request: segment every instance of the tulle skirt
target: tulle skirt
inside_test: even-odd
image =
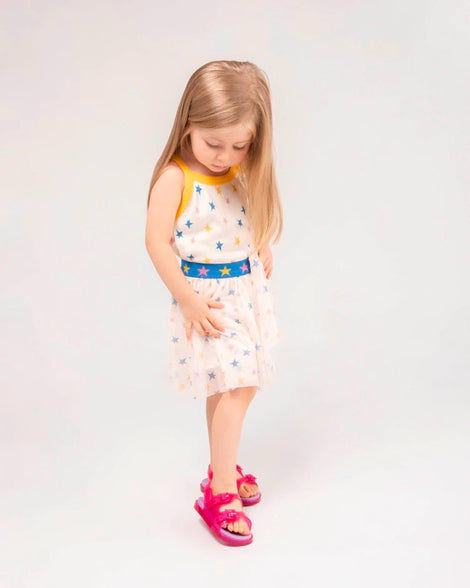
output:
[[[190,340],[186,340],[185,319],[178,303],[174,299],[171,306],[169,320],[170,352],[169,376],[176,390],[195,398],[221,393],[234,388],[249,386],[264,388],[271,384],[275,370],[271,352],[279,337],[277,322],[275,317],[271,287],[266,278],[262,264],[257,255],[250,255],[251,273],[240,276],[216,279],[208,279],[200,277],[187,277],[188,281],[196,292],[223,303],[225,308],[219,309],[212,308],[211,312],[221,321],[225,330],[219,338],[199,335],[193,327]]]

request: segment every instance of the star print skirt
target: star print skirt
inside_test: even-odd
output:
[[[174,299],[170,309],[169,325],[170,347],[170,365],[169,376],[177,391],[195,398],[221,393],[233,388],[249,386],[264,388],[271,383],[275,371],[270,351],[279,339],[278,329],[273,307],[271,287],[266,278],[262,264],[257,255],[250,255],[249,260],[252,272],[236,277],[213,278],[195,277],[186,278],[196,292],[223,303],[225,307],[220,309],[211,308],[211,313],[219,319],[225,329],[219,338],[199,335],[193,327],[190,340],[186,340],[185,319],[178,303]]]

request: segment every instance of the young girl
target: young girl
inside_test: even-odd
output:
[[[241,507],[257,503],[261,497],[254,475],[245,475],[237,462],[238,445],[245,413],[258,388],[268,385],[273,367],[269,351],[279,337],[267,280],[272,274],[272,258],[269,243],[278,241],[282,228],[282,212],[273,168],[271,103],[267,79],[258,67],[249,62],[215,61],[202,66],[191,76],[182,97],[168,142],[154,170],[147,203],[146,247],[154,265],[173,297],[170,309],[172,376],[178,389],[193,396],[205,396],[210,450],[208,477],[201,482],[202,497],[195,501],[195,508],[217,538],[229,545],[244,545],[252,542],[251,522]]]

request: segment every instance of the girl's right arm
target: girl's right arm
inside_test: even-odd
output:
[[[159,275],[173,296],[180,305],[186,320],[186,337],[190,339],[192,325],[200,335],[220,336],[219,331],[224,331],[223,326],[211,312],[209,308],[223,308],[223,304],[196,293],[188,282],[181,269],[171,246],[171,240],[173,233],[176,214],[179,205],[184,187],[184,176],[182,171],[176,164],[170,163],[153,186],[148,207],[145,237],[146,248]]]

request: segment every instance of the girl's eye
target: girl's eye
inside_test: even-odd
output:
[[[240,150],[240,151],[245,149],[248,146],[246,145],[245,145],[241,147],[237,146],[234,146],[235,151],[236,150]]]
[[[206,144],[211,148],[215,148],[219,147],[219,145],[210,143],[206,141]]]

